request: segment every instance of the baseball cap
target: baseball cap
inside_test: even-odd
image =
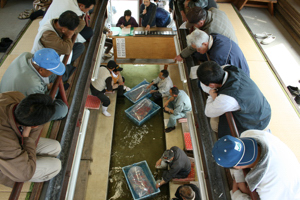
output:
[[[32,60],[32,62],[40,67],[41,67],[48,70],[57,75],[63,75],[65,71],[65,65],[60,61],[60,57],[59,56],[56,52],[55,50],[48,48],[44,48],[34,53]]]
[[[186,15],[188,22],[187,20],[186,27],[187,29],[191,28],[193,26],[201,20],[206,16],[206,11],[200,7],[194,7],[190,9]]]
[[[122,71],[124,69],[119,66],[117,66],[114,71]]]
[[[163,154],[161,158],[164,162],[165,161],[170,160],[173,156],[174,158],[174,154],[173,150],[166,150]]]
[[[214,158],[218,165],[219,165],[226,168],[230,168],[236,166],[243,166],[251,164],[256,160],[258,151],[257,143],[254,138],[244,137],[240,138],[236,138],[229,135],[228,135],[219,139],[215,144],[212,150],[212,154]]]
[[[115,69],[117,66],[118,68],[118,66],[115,61],[111,60],[110,60],[107,65],[107,68],[110,69]]]

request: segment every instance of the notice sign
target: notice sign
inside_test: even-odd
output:
[[[117,55],[118,58],[126,58],[125,42],[125,38],[116,38]]]

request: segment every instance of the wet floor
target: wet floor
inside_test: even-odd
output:
[[[163,122],[163,115],[162,110],[140,127],[135,125],[126,115],[124,111],[134,104],[125,98],[117,99],[115,123],[114,128],[112,148],[112,153],[110,166],[108,200],[128,200],[133,199],[123,173],[122,171],[122,167],[145,160],[146,160],[155,178],[161,178],[161,172],[157,172],[155,168],[155,163],[161,156],[166,147],[165,140]],[[161,192],[155,197],[152,199],[161,200],[165,200],[169,199],[169,190],[168,185],[165,185],[160,188]],[[130,76],[125,77],[127,86],[134,87],[129,83],[136,84],[144,80],[143,78],[139,78],[130,73]],[[157,76],[159,70],[159,66],[153,66],[156,73],[147,73],[147,80],[150,81]],[[144,69],[140,67],[135,69],[135,71]],[[134,77],[134,82],[129,80]],[[124,66],[124,71],[127,69]]]

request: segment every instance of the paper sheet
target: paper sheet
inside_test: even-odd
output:
[[[116,38],[117,53],[117,57],[120,58],[126,58],[126,52],[125,48],[126,50],[125,43],[125,38]]]
[[[121,35],[125,35],[130,34],[130,32],[131,28],[122,28]]]
[[[198,78],[197,75],[197,70],[199,66],[198,64],[197,66],[195,66],[191,67],[190,74],[190,78],[193,80]]]
[[[179,29],[188,29],[186,27],[186,23],[188,22],[183,22],[185,23],[182,23]]]
[[[112,35],[115,36],[119,35],[119,31],[112,31]]]

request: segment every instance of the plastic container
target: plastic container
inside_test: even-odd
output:
[[[133,121],[136,125],[140,126],[145,123],[145,122],[151,118],[159,111],[160,107],[161,106],[159,106],[149,99],[145,98],[147,99],[144,99],[132,106],[125,110],[126,116]]]
[[[132,165],[126,166],[122,168],[122,169],[131,192],[134,200],[138,200],[151,198],[160,192],[160,188],[156,188],[156,183],[146,161],[142,161]]]
[[[145,80],[143,81],[134,87],[129,91],[124,94],[125,97],[129,99],[132,103],[135,103],[145,98],[146,97],[151,97],[150,91],[156,89],[156,87],[152,85],[151,88],[147,89],[147,87],[149,84],[150,83]]]

